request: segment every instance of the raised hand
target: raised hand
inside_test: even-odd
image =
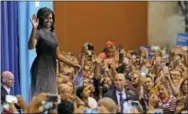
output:
[[[37,28],[39,23],[39,19],[38,19],[36,14],[33,14],[32,19],[30,19],[30,20],[32,24],[33,28]]]
[[[74,68],[79,71],[80,71],[84,68],[82,66],[78,64],[74,64]]]
[[[19,106],[23,109],[24,113],[28,113],[28,106],[26,102],[23,98],[23,97],[19,95],[15,96],[17,97]]]

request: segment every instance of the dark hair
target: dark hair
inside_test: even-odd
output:
[[[94,50],[94,46],[90,44],[88,44],[88,50],[94,51],[92,50]]]
[[[81,99],[82,99],[82,94],[85,88],[85,86],[81,85],[83,86],[78,87],[76,91],[76,95]]]
[[[184,78],[180,86],[180,91],[183,91],[183,85],[187,80],[188,82],[188,77],[187,77],[185,78]]]
[[[52,33],[54,30],[55,16],[52,10],[46,7],[42,7],[44,8],[40,8],[37,13],[37,17],[39,20],[39,24],[37,29],[40,29],[44,27],[44,22],[45,18],[46,18],[50,15],[48,14],[52,14],[53,24],[52,22],[51,29]]]
[[[146,75],[146,78],[150,78],[153,82],[154,80],[150,75]]]

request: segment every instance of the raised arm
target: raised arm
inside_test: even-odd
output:
[[[170,85],[172,92],[173,95],[176,96],[178,95],[180,90],[179,89],[180,84],[179,83],[178,87],[174,85],[175,84],[171,81],[173,80],[171,79],[169,74],[165,74],[167,79],[170,84]]]
[[[37,29],[39,21],[37,18],[38,17],[34,14],[32,17],[32,19],[30,20],[32,24],[32,30],[29,41],[28,42],[28,49],[30,49],[30,50],[34,48],[35,48],[35,47],[37,43],[37,35],[36,37]]]

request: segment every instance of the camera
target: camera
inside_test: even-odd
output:
[[[9,110],[10,108],[10,104],[14,104],[18,103],[18,101],[17,97],[16,97],[12,95],[6,95],[4,101],[2,102],[1,100],[1,106],[0,110],[2,114],[5,110]]]
[[[46,102],[50,102],[59,104],[61,100],[60,101],[60,96],[56,94],[48,94]]]
[[[52,109],[55,109],[57,103],[58,104],[61,102],[60,97],[59,95],[55,94],[48,94],[47,99],[41,102],[42,106],[38,108],[40,109],[39,110],[44,112],[44,111]]]
[[[18,99],[16,97],[12,95],[6,95],[5,97],[5,101],[8,103],[18,103]]]

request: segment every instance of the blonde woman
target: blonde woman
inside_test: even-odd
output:
[[[163,110],[163,114],[164,113],[172,114],[175,113],[177,104],[176,103],[177,99],[172,95],[171,96],[167,88],[166,89],[164,85],[158,85],[158,94],[157,95],[159,99],[159,105],[160,103]]]

